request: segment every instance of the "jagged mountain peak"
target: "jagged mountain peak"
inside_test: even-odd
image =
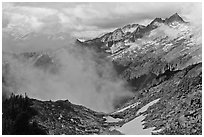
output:
[[[174,21],[179,22],[185,22],[180,16],[178,13],[176,13],[174,14],[168,18],[166,19],[165,20],[166,24],[167,23],[176,22]]]
[[[115,33],[119,33],[117,32],[123,33],[122,29],[120,28],[117,29],[112,32]]]
[[[138,27],[143,27],[142,25],[138,24],[130,24],[126,25],[120,28],[115,29],[115,30],[109,33],[107,33],[100,37],[100,38],[105,39],[103,38],[107,39],[105,41],[109,40],[108,41],[109,41],[113,39],[115,39],[119,40],[121,36],[122,37],[124,35],[128,35],[126,34],[134,32]],[[109,39],[108,38],[109,36]]]
[[[136,27],[140,25],[138,24],[129,24],[124,26],[123,25],[122,29],[127,28]]]
[[[161,18],[156,18],[149,24],[153,24],[157,22],[158,23],[163,23],[165,21]]]
[[[124,33],[130,33],[134,32],[137,28],[143,26],[139,24],[129,24],[122,27],[123,34]]]
[[[180,24],[187,23],[177,14],[179,13],[176,13],[174,14],[168,18],[165,19],[158,17],[153,20],[146,26],[135,23],[131,24],[131,23],[121,27],[122,28],[116,28],[114,31],[107,33],[100,37],[87,41],[84,42],[88,44],[99,43],[103,43],[103,50],[104,48],[107,52],[113,49],[116,49],[118,50],[117,51],[122,48],[124,48],[124,47],[120,45],[124,45],[124,43],[130,42],[134,42],[138,39],[142,38],[144,36],[149,35],[151,31],[155,29],[164,25],[166,25],[170,27],[174,26],[174,27]],[[110,49],[107,49],[111,47],[115,47]],[[112,52],[113,54],[113,51]]]

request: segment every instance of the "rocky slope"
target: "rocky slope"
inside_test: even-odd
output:
[[[155,18],[148,26],[136,25],[135,31],[131,31],[128,35],[125,33],[120,28],[99,38],[86,41],[83,44],[88,47],[93,47],[95,42],[101,45],[95,45],[102,52],[109,53],[108,57],[113,61],[120,77],[126,80],[132,88],[132,90],[135,94],[135,101],[133,100],[124,106],[134,106],[114,114],[113,117],[118,118],[124,118],[126,122],[139,116],[136,112],[148,103],[159,98],[160,100],[147,110],[144,112],[145,118],[144,128],[148,128],[155,127],[155,129],[160,131],[153,134],[201,134],[202,117],[201,110],[202,88],[201,83],[202,75],[202,51],[201,30],[195,31],[195,28],[190,23],[186,22],[176,13],[167,19]],[[196,100],[197,107],[191,105]],[[188,115],[192,112],[193,113],[189,118]],[[134,105],[135,103],[140,105]],[[104,37],[109,37],[105,39]]]
[[[112,117],[125,119],[126,121],[130,121],[142,115],[145,116],[143,123],[144,129],[153,128],[152,134],[170,134],[168,135],[175,134],[202,134],[202,64],[200,63],[188,67],[184,69],[179,71],[175,71],[171,73],[164,73],[161,77],[157,77],[157,84],[156,84],[150,88],[144,89],[137,92],[137,96],[123,107],[125,108],[127,107],[129,108],[122,111],[117,111],[111,114]],[[141,112],[140,113],[140,109],[150,102],[151,102],[157,99],[160,99],[145,111]],[[131,104],[136,104],[133,106],[129,107]]]
[[[123,125],[144,114],[143,124],[145,129],[148,128],[152,128],[157,132],[151,131],[155,134],[202,134],[202,64],[200,63],[188,67],[182,70],[174,72],[170,75],[167,73],[157,78],[157,84],[148,89],[144,89],[139,91],[134,98],[124,105],[124,107],[119,109],[114,112],[108,114],[96,112],[82,106],[72,104],[67,100],[60,100],[55,102],[51,101],[41,101],[34,99],[29,99],[28,97],[16,96],[12,95],[9,99],[4,100],[3,105],[3,134],[121,134],[120,129]],[[157,99],[160,99],[145,111],[141,110],[144,106]],[[20,127],[16,126],[20,124]]]

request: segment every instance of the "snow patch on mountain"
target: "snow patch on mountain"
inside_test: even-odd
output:
[[[122,29],[123,33],[125,33],[125,34],[129,32],[130,33],[134,32],[137,28],[138,28],[139,24],[131,24],[124,26]]]
[[[119,110],[112,113],[110,114],[114,114],[122,112],[130,108],[133,108],[139,105],[141,102],[138,102],[134,103],[130,105]]]
[[[151,133],[154,129],[154,127],[146,129],[143,129],[143,124],[142,120],[146,117],[144,115],[140,115],[142,116],[137,117],[134,119],[126,123],[121,127],[116,130],[121,131],[119,132],[123,133],[127,135],[139,135],[137,134],[146,135],[151,135]],[[138,110],[137,114],[145,112],[149,107],[156,103],[160,100],[160,98],[155,100],[154,100],[149,103],[140,109]]]

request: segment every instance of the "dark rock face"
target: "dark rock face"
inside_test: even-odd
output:
[[[166,19],[165,20],[166,23],[168,24],[174,22],[174,21],[179,22],[180,22],[184,23],[185,21],[176,13],[174,14],[170,17]]]
[[[16,96],[12,95],[9,99],[6,99],[3,103],[3,134],[53,134],[57,135],[64,134],[72,135],[77,134],[98,134],[107,128],[103,124],[105,120],[103,117],[105,114],[93,111],[89,109],[82,106],[72,104],[67,100],[60,100],[55,102],[49,101],[41,101],[20,96]],[[20,124],[22,126],[16,126]],[[37,128],[34,130],[32,129]]]
[[[160,18],[156,18],[149,24],[151,25],[155,23],[156,22],[161,23],[165,23],[163,22],[165,21]]]
[[[47,131],[35,121],[31,122],[30,119],[31,119],[36,115],[38,114],[38,111],[37,111],[31,107],[32,105],[32,101],[26,96],[24,97],[20,95],[21,96],[18,95],[16,96],[12,94],[9,99],[5,99],[2,104],[2,113],[3,111],[2,120],[2,133],[5,135],[43,135],[47,134]]]

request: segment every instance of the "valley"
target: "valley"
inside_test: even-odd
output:
[[[47,84],[53,83],[51,77],[40,77],[51,73],[54,77],[54,81],[60,81],[60,86],[65,86],[65,91],[76,89],[73,95],[66,99],[61,97],[67,97],[59,91],[54,91],[56,98],[52,100],[40,99],[41,94],[35,96],[35,92],[31,94],[32,96],[13,95],[7,98],[7,93],[3,102],[3,134],[39,134],[60,135],[64,134],[69,135],[87,135],[91,134],[98,135],[119,135],[123,134],[128,135],[140,134],[155,135],[202,135],[202,51],[201,30],[191,25],[191,23],[185,21],[176,13],[166,19],[156,18],[146,26],[138,24],[129,24],[96,38],[88,40],[83,40],[77,39],[74,44],[77,48],[73,48],[65,58],[56,58],[60,55],[64,55],[65,51],[59,48],[57,51],[43,52],[25,52],[21,54],[4,53],[3,58],[3,90],[11,93],[12,85],[18,90],[18,85],[10,84],[10,80],[16,80],[10,75],[12,71],[10,58],[14,58],[23,62],[28,62],[28,66],[31,65],[39,76],[42,81],[51,80]],[[66,86],[70,79],[60,79],[74,74],[72,80],[77,76],[78,72],[82,72],[83,78],[79,76],[76,80],[82,79],[76,85],[72,84]],[[101,104],[112,106],[106,112],[90,108],[94,103],[100,107]],[[74,100],[76,96],[82,96],[85,102],[79,103]],[[22,121],[22,117],[27,117],[20,129],[17,125]],[[80,53],[85,55],[91,51],[91,56],[85,56],[79,57]],[[63,70],[70,70],[70,73],[61,73],[61,65]],[[66,67],[55,60],[67,62]],[[80,66],[81,61],[84,66],[92,68],[90,70]],[[26,33],[25,37],[19,39],[33,38]],[[91,90],[87,94],[78,91],[84,90]],[[78,54],[74,56],[70,56],[71,53],[75,53],[76,49]],[[69,65],[69,59],[75,62]],[[94,98],[87,97],[94,93]],[[12,31],[7,34],[14,36]],[[91,86],[95,81],[97,86]],[[91,91],[97,89],[97,94]],[[63,77],[55,77],[58,74]],[[41,82],[35,82],[37,86]],[[43,72],[39,74],[38,69]],[[58,101],[57,97],[62,98]],[[101,93],[105,91],[105,95]],[[88,64],[85,60],[88,59]],[[75,72],[74,69],[79,70]],[[94,75],[88,75],[89,73]]]

